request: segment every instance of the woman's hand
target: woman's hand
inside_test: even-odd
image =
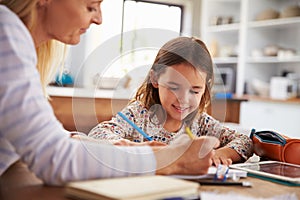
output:
[[[174,174],[184,174],[195,175],[206,174],[209,168],[212,164],[212,159],[214,155],[214,151],[213,149],[219,147],[219,141],[216,137],[203,136],[200,138],[196,138],[192,140],[186,135],[181,135],[177,140],[181,142],[175,142],[165,147],[152,147],[156,157],[157,163],[157,169],[156,174],[161,174],[165,175]]]
[[[215,154],[212,159],[213,159],[213,163],[216,167],[217,166],[220,164],[226,165],[228,166],[235,162],[241,161],[242,158],[235,150],[228,147],[223,147],[216,150],[215,149]]]

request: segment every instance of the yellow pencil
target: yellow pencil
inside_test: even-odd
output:
[[[186,132],[191,139],[194,139],[194,135],[192,133],[189,127],[186,127]]]

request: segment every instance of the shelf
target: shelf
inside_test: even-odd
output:
[[[267,8],[272,8],[275,10],[281,10],[291,4],[290,0],[286,1],[258,0],[242,0],[238,1],[214,0],[201,0],[204,2],[202,8],[203,17],[202,18],[202,37],[204,41],[211,45],[216,55],[225,56],[234,54],[230,52],[226,53],[231,49],[225,49],[233,44],[235,49],[237,47],[235,54],[239,57],[216,57],[212,59],[215,65],[233,65],[235,72],[235,91],[239,96],[244,93],[247,81],[256,78],[262,80],[268,81],[272,76],[279,75],[284,71],[291,71],[300,75],[300,53],[299,44],[300,40],[296,37],[300,30],[300,16],[257,21],[254,19],[258,12],[265,10]],[[287,49],[292,49],[297,52],[295,56],[287,57],[281,57],[284,53],[274,57],[265,56],[259,57],[252,57],[251,51],[258,49],[263,53],[264,47],[269,45],[275,45],[281,48]],[[221,25],[210,25],[210,18],[213,16],[234,16],[234,23]],[[276,66],[276,69],[272,69],[272,65]],[[253,93],[250,86],[249,93]],[[217,42],[215,47],[213,42]]]
[[[237,64],[238,60],[238,58],[236,57],[217,57],[213,58],[213,63],[216,64]]]
[[[281,76],[285,71],[294,73],[300,76],[300,41],[298,37],[300,30],[300,16],[294,17],[255,21],[257,14],[269,8],[280,11],[295,3],[295,0],[279,1],[281,0],[246,0],[234,1],[216,0],[202,0],[203,4],[202,9],[202,36],[205,42],[211,43],[217,53],[213,55],[228,55],[226,47],[234,44],[237,49],[236,53],[239,57],[217,57],[213,58],[213,62],[218,67],[228,66],[235,70],[235,77],[234,100],[241,98],[246,101],[241,102],[239,122],[241,126],[248,127],[256,127],[262,129],[282,130],[282,132],[290,132],[289,134],[293,135],[294,131],[299,129],[299,125],[297,116],[300,111],[300,98],[287,99],[283,100],[277,99],[273,99],[269,97],[255,96],[255,89],[250,81],[256,79],[269,83],[273,76]],[[218,25],[214,26],[209,19],[213,16],[234,16],[234,24]],[[265,47],[273,45],[288,51],[290,49],[295,51],[295,54],[280,52],[278,56],[264,56]],[[286,88],[275,87],[280,92],[285,92]],[[260,54],[254,54],[259,56],[252,57],[254,50],[258,50]],[[234,108],[229,108],[232,112],[237,110]],[[246,90],[249,95],[244,95]],[[215,41],[217,45],[213,46]],[[283,120],[282,116],[285,116]]]
[[[222,2],[227,3],[240,3],[241,0],[209,0],[212,2],[217,2],[224,3]]]
[[[295,26],[295,25],[300,27],[300,17],[292,17],[290,18],[284,18],[268,20],[258,21],[253,21],[248,23],[248,27],[251,28],[283,28]]]
[[[235,32],[235,31],[237,32],[240,28],[240,24],[238,23],[235,23],[231,24],[218,25],[212,26],[208,26],[206,31],[209,32]]]
[[[252,57],[248,57],[247,62],[250,63],[295,63],[300,62],[300,56],[296,56],[289,58],[279,58],[275,56],[276,57],[258,57],[256,58]]]

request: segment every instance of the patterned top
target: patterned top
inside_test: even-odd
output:
[[[221,147],[226,146],[236,150],[244,159],[248,159],[252,154],[253,145],[251,139],[246,135],[230,129],[228,127],[222,126],[220,122],[216,120],[204,112],[196,117],[192,123],[191,128],[192,133],[197,136],[214,136],[219,139]],[[185,133],[185,126],[183,126],[176,132],[169,132],[163,128],[162,124],[158,123],[158,118],[154,115],[153,117],[145,107],[139,102],[135,101],[123,109],[122,112],[125,115],[154,140],[168,144],[178,136]],[[100,123],[90,131],[89,135],[95,139],[108,140],[128,139],[132,141],[139,142],[143,141],[143,136],[140,134],[125,121],[120,116],[116,115],[109,121],[105,121]]]
[[[0,176],[13,163],[19,159],[26,163],[31,171],[32,171],[47,184],[56,185],[61,185],[69,181],[97,178],[104,178],[145,174],[155,174],[156,162],[155,157],[151,148],[146,146],[130,148],[122,147],[117,147],[110,144],[100,144],[81,141],[70,138],[70,133],[66,131],[55,117],[51,106],[45,97],[43,93],[40,81],[40,77],[36,67],[37,63],[37,58],[34,43],[28,30],[16,15],[4,6],[0,5],[0,120]]]

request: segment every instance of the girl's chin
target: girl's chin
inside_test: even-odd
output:
[[[181,121],[186,117],[189,115],[187,114],[175,114],[177,115],[173,115],[172,117],[174,120]]]

